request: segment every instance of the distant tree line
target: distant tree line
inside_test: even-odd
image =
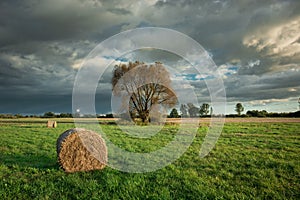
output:
[[[246,114],[240,114],[242,115],[234,114],[230,114],[226,115],[226,117],[231,118],[239,117],[243,118],[252,117],[257,117],[262,118],[267,117],[274,118],[278,117],[289,118],[296,118],[300,117],[300,111],[294,112],[283,113],[279,113],[271,112],[269,113],[265,110],[260,110],[262,111],[256,110],[249,110],[251,111],[247,111]]]
[[[215,116],[212,112],[212,107],[210,110],[205,104],[203,107],[203,105],[199,108],[190,104],[190,108],[186,105],[181,105],[181,106],[186,109],[180,109],[181,115],[176,108],[173,108],[168,116],[169,118],[192,117],[208,117]],[[240,117],[244,118],[249,117],[274,117],[272,118],[281,117],[287,117],[296,118],[300,117],[300,111],[295,112],[283,113],[268,112],[265,110],[250,110],[243,114],[229,114],[225,116],[231,118]],[[0,114],[0,118],[12,119],[23,118],[73,118],[73,115],[70,113],[64,113],[56,114],[52,112],[47,112],[42,115],[32,115],[10,114]],[[97,118],[114,118],[113,114],[109,113],[107,114],[96,114]],[[82,115],[78,116],[77,117],[75,113],[75,117],[88,118],[93,118],[96,116],[89,114]]]
[[[190,117],[209,117],[214,116],[213,112],[213,108],[208,104],[207,103],[203,103],[200,107],[200,108],[191,103],[186,103],[188,104],[181,104],[180,106],[180,110],[181,114],[179,114],[177,109],[173,108],[168,116],[170,118],[177,118],[181,117],[185,118]],[[243,110],[244,112],[244,108],[241,103],[237,103],[235,107],[235,112],[236,110],[237,114],[229,114],[224,116],[227,117],[300,117],[300,111],[295,112],[283,113],[279,113],[271,112],[269,113],[265,110],[260,110],[262,111],[256,110],[250,110],[245,113],[247,114],[242,114]]]
[[[204,103],[199,107],[198,107],[191,103],[186,103],[188,104],[182,104],[180,105],[180,109],[181,115],[179,115],[178,110],[175,108],[173,108],[168,116],[170,118],[174,118],[183,117],[187,118],[188,117],[208,117],[212,115],[213,113],[213,109],[209,104],[205,103]]]
[[[95,116],[96,115],[88,114],[81,114],[75,113],[74,115],[71,113],[64,113],[56,114],[53,112],[45,112],[44,114],[40,115],[35,114],[33,115],[12,114],[0,114],[0,118],[12,119],[23,118],[71,118],[75,117],[88,118],[94,118]],[[96,117],[99,118],[113,118],[113,114],[109,113],[107,114],[97,114]]]
[[[240,114],[242,115],[235,114],[231,114],[225,115],[225,117],[230,118],[235,118],[239,117],[243,118],[252,117],[257,117],[261,118],[266,117],[274,118],[278,117],[289,118],[296,118],[300,117],[300,111],[295,112],[281,113],[276,113],[272,112],[268,113],[267,111],[263,110],[262,111],[256,110],[250,110],[252,111],[247,111],[246,114]],[[177,114],[174,115],[174,113],[178,113],[177,109],[174,108],[170,113],[168,116],[170,118],[176,118],[185,117],[189,117],[189,116]],[[196,117],[204,117],[219,116],[219,115],[199,115]]]

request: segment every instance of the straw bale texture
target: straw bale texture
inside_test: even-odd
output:
[[[55,121],[47,121],[47,127],[50,128],[56,128],[57,126],[57,122]]]
[[[107,161],[107,148],[105,142],[100,135],[92,131],[84,129],[75,128],[66,131],[60,135],[57,141],[57,151],[58,161],[61,167],[67,172],[88,171],[95,170],[99,170],[103,169],[106,165]]]

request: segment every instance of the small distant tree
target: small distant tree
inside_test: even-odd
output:
[[[176,108],[173,108],[170,113],[170,118],[178,118],[179,116],[178,112]]]
[[[46,118],[54,118],[56,116],[55,113],[51,112],[48,112],[44,113],[43,117]]]
[[[187,117],[188,115],[188,109],[187,105],[183,104],[182,103],[180,107],[181,117]]]
[[[15,114],[14,116],[17,118],[23,118],[24,116],[20,114]]]
[[[187,104],[188,110],[190,117],[197,117],[199,112],[199,108],[194,105],[195,104],[189,103]]]
[[[208,115],[209,111],[209,106],[210,108],[209,104],[205,103],[203,103],[201,107],[199,113],[200,111],[200,115]]]
[[[72,118],[73,117],[71,113],[60,113],[58,116],[58,117],[63,118]]]
[[[235,109],[235,110],[237,113],[239,117],[244,110],[244,108],[242,104],[241,103],[237,103]]]
[[[259,116],[257,117],[267,117],[268,113],[266,110],[263,110],[259,112]]]
[[[247,111],[246,115],[252,117],[266,117],[268,116],[268,112],[265,110],[260,111],[258,110],[250,110],[252,111]],[[281,116],[282,113],[274,113],[276,114],[271,114],[278,117],[282,117]]]
[[[109,113],[105,115],[105,118],[114,118],[113,114],[111,113]]]

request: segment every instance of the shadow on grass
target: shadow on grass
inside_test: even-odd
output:
[[[59,166],[57,162],[57,158],[56,157],[52,157],[46,156],[42,154],[8,154],[4,155],[0,155],[0,164],[2,164],[8,166],[14,166],[16,165],[20,167],[29,168],[50,169],[59,169]]]

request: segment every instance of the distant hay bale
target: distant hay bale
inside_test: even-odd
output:
[[[107,161],[107,148],[105,142],[100,135],[92,131],[84,129],[79,128],[75,128],[66,131],[60,135],[60,136],[57,140],[57,151],[58,161],[61,167],[67,172],[88,171],[95,170],[99,170],[103,169],[106,165]]]
[[[57,126],[57,122],[55,121],[47,121],[47,127],[50,128],[56,128]]]

